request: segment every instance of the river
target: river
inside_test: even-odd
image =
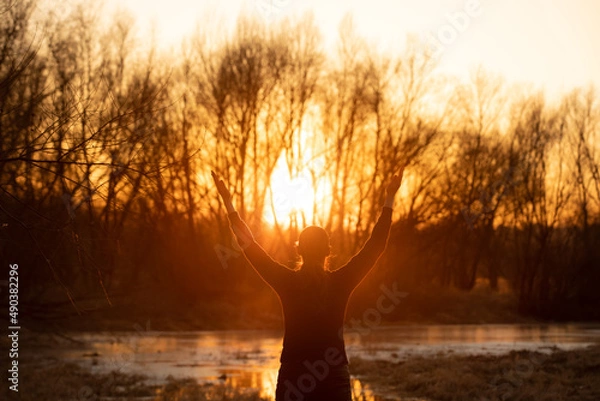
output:
[[[149,377],[149,382],[162,383],[168,375],[178,378],[191,377],[200,381],[225,382],[236,387],[258,389],[262,396],[269,397],[274,391],[281,348],[282,333],[278,331],[220,331],[164,332],[140,330],[136,332],[104,333],[75,333],[72,337],[86,344],[86,350],[63,348],[51,349],[44,352],[51,356],[83,365],[95,372],[119,371],[125,373],[143,374]],[[347,350],[350,358],[399,360],[416,355],[433,356],[452,353],[459,354],[500,354],[515,350],[537,350],[541,352],[550,352],[554,349],[572,349],[600,342],[600,325],[565,324],[555,325],[429,325],[389,326],[352,332],[346,335]],[[377,389],[372,389],[360,381],[360,377],[353,377],[353,391],[357,394],[362,394],[361,400],[378,400]]]

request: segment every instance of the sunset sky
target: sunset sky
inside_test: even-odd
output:
[[[459,75],[467,74],[470,67],[481,64],[489,70],[501,73],[511,82],[529,82],[555,93],[592,82],[599,86],[600,79],[600,0],[479,0],[479,8],[476,0],[369,0],[320,1],[314,0],[233,0],[224,1],[156,0],[108,0],[108,10],[112,7],[127,8],[137,18],[139,34],[145,34],[154,26],[160,46],[177,45],[182,37],[192,32],[208,11],[217,16],[228,26],[232,26],[241,11],[254,13],[266,23],[312,10],[328,44],[334,43],[338,35],[339,22],[348,12],[352,13],[359,32],[385,49],[401,48],[408,33],[415,34],[430,41],[443,36],[446,43],[440,43],[440,69]],[[466,22],[463,18],[470,6],[474,11]]]

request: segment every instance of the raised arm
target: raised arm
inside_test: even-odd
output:
[[[233,205],[231,194],[224,182],[213,170],[211,174],[217,188],[219,194],[225,206],[228,213],[229,222],[238,243],[250,263],[260,276],[270,285],[274,288],[278,287],[284,283],[286,279],[293,271],[285,266],[273,260],[260,245],[256,242],[252,233],[247,224],[243,221]]]
[[[392,178],[386,189],[386,195],[383,208],[369,238],[360,251],[344,266],[334,273],[342,281],[352,288],[358,285],[366,275],[373,267],[385,249],[389,235],[391,224],[392,210],[395,196],[401,184],[403,172],[403,168],[401,171]]]

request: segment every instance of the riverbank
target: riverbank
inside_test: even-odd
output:
[[[548,346],[541,351],[513,351],[500,355],[485,354],[473,355],[459,354],[452,350],[437,353],[392,355],[384,360],[368,360],[363,357],[351,359],[351,371],[360,381],[362,389],[370,389],[381,396],[375,398],[356,395],[355,400],[368,401],[396,400],[400,397],[429,401],[485,401],[505,400],[568,401],[597,401],[600,397],[600,344],[567,351]],[[261,381],[242,384],[227,373],[214,378],[211,383],[201,382],[188,378],[170,376],[165,364],[159,375],[149,375],[148,365],[144,374],[134,374],[133,361],[125,354],[121,355],[121,364],[111,371],[98,371],[92,360],[110,360],[108,355],[97,354],[83,343],[73,343],[72,339],[53,336],[42,336],[33,341],[27,341],[29,347],[21,357],[20,370],[20,396],[22,400],[132,401],[198,401],[220,399],[247,401],[269,400],[274,383]],[[83,364],[70,362],[65,358],[44,356],[43,349],[48,347],[64,349],[86,357],[87,362]],[[241,352],[239,358],[247,361],[247,356]]]
[[[120,401],[188,401],[227,400],[252,401],[268,401],[260,396],[258,390],[247,390],[220,383],[214,384],[207,383],[201,384],[192,379],[175,379],[167,376],[164,383],[157,384],[143,375],[135,375],[116,371],[106,374],[93,373],[87,369],[72,363],[65,363],[58,361],[44,361],[44,364],[31,364],[23,367],[22,386],[19,393],[21,401],[63,401],[67,400],[78,401],[99,401],[103,400]]]
[[[600,401],[600,345],[594,345],[578,350],[565,351],[554,348],[547,352],[515,351],[499,356],[479,355],[475,356],[445,354],[434,357],[422,357],[414,356],[406,360],[392,361],[370,361],[362,359],[355,359],[351,361],[352,372],[360,377],[362,381],[377,389],[382,393],[435,401],[488,401],[503,400],[524,401],[528,400],[545,401]]]

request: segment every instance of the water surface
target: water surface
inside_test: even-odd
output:
[[[115,370],[125,373],[145,374],[151,382],[162,383],[168,375],[178,378],[190,377],[204,382],[224,382],[243,389],[259,389],[262,396],[269,397],[274,393],[283,333],[276,331],[217,331],[171,332],[146,331],[115,333],[76,333],[72,337],[87,344],[89,349],[84,352],[79,349],[53,349],[46,352],[62,360],[74,361],[97,372],[107,372]],[[600,325],[418,325],[414,326],[390,326],[371,329],[364,327],[347,330],[346,341],[349,358],[380,359],[396,361],[414,356],[433,356],[445,354],[500,354],[515,350],[535,350],[543,352],[550,352],[555,349],[569,350],[600,342]],[[360,377],[353,377],[353,390],[358,400],[375,401],[380,399],[378,389],[373,389],[361,382]]]

